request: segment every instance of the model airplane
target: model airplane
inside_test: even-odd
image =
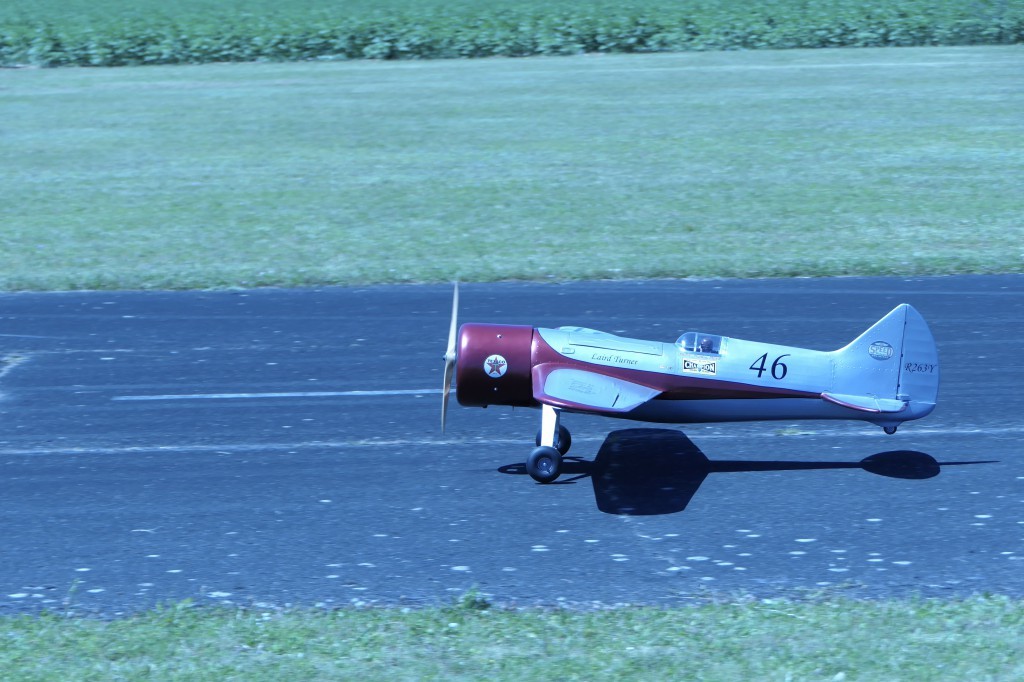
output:
[[[558,478],[562,458],[571,444],[570,432],[559,422],[563,411],[650,422],[681,423],[769,420],[846,419],[868,421],[892,435],[901,423],[928,415],[935,408],[939,379],[938,355],[931,332],[921,315],[910,304],[899,305],[847,346],[830,353],[687,331],[673,343],[625,338],[582,327],[537,328],[528,326],[467,323],[457,330],[458,288],[456,284],[444,375],[441,424],[444,429],[453,373],[458,403],[467,406],[503,405],[541,408],[541,428],[525,468],[537,482],[548,483]]]

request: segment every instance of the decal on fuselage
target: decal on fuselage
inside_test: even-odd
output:
[[[713,376],[717,374],[717,361],[700,358],[682,358],[681,369],[684,373]]]
[[[782,354],[774,358],[769,368],[768,363],[770,354],[766,352],[760,356],[752,363],[748,369],[757,372],[757,378],[761,379],[766,372],[770,372],[770,376],[777,381],[783,380],[788,375],[788,366],[783,360],[784,358],[791,357],[791,354]]]
[[[500,355],[495,354],[490,356],[485,360],[484,369],[488,376],[492,378],[500,378],[505,375],[507,368],[507,361]]]
[[[639,365],[638,360],[613,353],[599,352],[594,352],[589,360],[594,362],[605,363],[610,363],[623,366],[631,367]]]

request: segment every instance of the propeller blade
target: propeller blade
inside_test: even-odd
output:
[[[443,391],[442,396],[442,409],[441,422],[442,432],[445,432],[446,417],[452,381],[457,359],[456,344],[457,338],[457,317],[459,297],[458,281],[454,287],[451,322],[447,349],[443,359],[445,360]]]
[[[446,415],[449,401],[451,382],[452,376],[454,372],[454,363],[446,363],[444,382],[444,388],[442,396],[442,411],[441,420],[442,434],[445,430],[446,420]]]
[[[451,322],[448,340],[448,344],[446,354],[446,360],[450,359],[454,362],[456,348],[457,320],[457,315],[459,299],[459,294],[458,281],[454,286]]]

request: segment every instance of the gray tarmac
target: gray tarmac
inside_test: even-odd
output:
[[[862,423],[795,422],[694,425],[681,429],[577,415],[564,417],[575,443],[557,484],[534,484],[521,467],[539,425],[539,411],[450,407],[447,433],[440,434],[440,389],[451,298],[450,286],[418,286],[205,292],[91,292],[0,295],[0,613],[67,612],[115,616],[182,600],[257,607],[445,604],[472,589],[501,605],[678,605],[724,596],[797,597],[833,592],[855,597],[946,596],[986,592],[1024,596],[1024,460],[1023,453],[1024,276],[619,282],[463,285],[460,320],[556,326],[581,325],[630,336],[670,341],[689,329],[826,350],[844,345],[901,301],[915,305],[932,326],[943,364],[939,406],[929,418],[904,425],[894,437]]]

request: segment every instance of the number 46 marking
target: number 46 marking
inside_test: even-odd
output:
[[[759,380],[766,371],[770,371],[771,375],[774,379],[779,380],[784,379],[788,371],[787,365],[781,360],[791,354],[784,354],[774,359],[769,369],[767,368],[768,354],[766,353],[753,362],[749,369],[757,372],[757,376]]]

